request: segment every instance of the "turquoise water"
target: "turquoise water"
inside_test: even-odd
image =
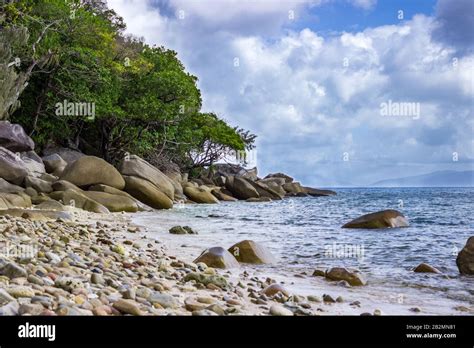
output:
[[[266,203],[253,203],[239,202],[214,205],[188,205],[165,212],[149,213],[149,220],[158,214],[164,227],[169,225],[186,224],[196,228],[200,234],[190,242],[200,249],[217,245],[228,247],[239,240],[250,239],[263,243],[278,257],[279,263],[274,268],[310,271],[315,268],[342,266],[358,268],[367,275],[371,286],[382,288],[405,288],[418,289],[436,296],[474,304],[474,277],[459,276],[455,261],[458,252],[465,244],[469,236],[474,235],[472,214],[473,208],[474,188],[345,188],[336,190],[338,195],[330,197],[314,197],[292,198]],[[377,230],[351,229],[341,229],[343,224],[361,215],[385,209],[398,209],[408,218],[411,227]],[[440,275],[414,273],[410,270],[423,261],[439,269],[444,274]]]

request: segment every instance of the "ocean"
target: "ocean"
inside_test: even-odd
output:
[[[472,306],[474,302],[474,277],[460,276],[455,262],[457,254],[465,244],[469,236],[474,235],[472,214],[473,208],[474,188],[336,188],[337,195],[328,197],[299,197],[264,203],[231,202],[214,205],[185,204],[171,210],[140,213],[133,218],[136,223],[147,226],[149,234],[172,249],[177,250],[188,261],[192,261],[206,248],[216,246],[228,247],[244,239],[250,239],[261,243],[270,249],[278,260],[277,264],[264,266],[249,266],[268,273],[278,275],[303,293],[326,291],[328,282],[319,277],[311,277],[312,271],[317,268],[323,269],[338,266],[357,268],[365,274],[369,285],[358,289],[336,289],[350,295],[355,293],[392,314],[409,314],[410,308],[416,305],[426,308],[424,314],[463,314],[452,308],[456,306]],[[360,229],[341,229],[343,224],[361,215],[386,209],[396,209],[402,212],[410,222],[410,226],[406,228],[372,230]],[[179,236],[169,234],[167,229],[176,225],[189,225],[200,234]],[[443,274],[429,274],[415,273],[411,270],[423,261],[439,269]]]

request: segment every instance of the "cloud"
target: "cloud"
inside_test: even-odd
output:
[[[474,158],[472,137],[473,121],[472,112],[474,55],[467,52],[461,56],[456,53],[461,41],[449,41],[450,30],[440,32],[442,27],[449,28],[453,20],[440,3],[436,17],[417,15],[396,25],[385,25],[352,32],[343,32],[324,36],[313,28],[287,27],[289,3],[298,14],[309,14],[325,2],[284,2],[269,0],[250,7],[249,2],[215,1],[208,7],[192,1],[172,0],[164,7],[158,2],[130,0],[108,0],[112,7],[124,17],[130,32],[144,36],[149,43],[161,44],[176,50],[188,69],[199,77],[205,110],[216,112],[231,123],[250,130],[259,136],[257,144],[260,172],[285,171],[308,184],[325,185],[367,184],[383,179],[398,171],[407,176],[442,169],[452,169],[450,159],[455,150],[461,158]],[[380,104],[390,100],[397,102],[414,102],[420,104],[420,117],[401,116],[389,117],[380,115]],[[175,13],[184,8],[185,18],[175,17]]]
[[[439,27],[433,31],[433,37],[453,47],[457,48],[459,52],[464,54],[467,51],[471,53],[474,47],[474,2],[471,0],[458,0],[454,1],[450,0],[439,0],[436,7],[436,16],[438,21]]]
[[[348,0],[353,6],[361,8],[365,10],[369,10],[373,9],[376,5],[377,4],[377,0]]]

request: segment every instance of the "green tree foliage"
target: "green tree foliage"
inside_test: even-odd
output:
[[[139,39],[123,34],[124,27],[123,21],[114,11],[107,8],[105,1],[97,0],[68,1],[62,0],[20,0],[10,2],[2,8],[7,27],[26,28],[30,34],[25,43],[6,48],[11,56],[15,54],[24,57],[21,67],[12,71],[17,74],[30,70],[28,77],[28,86],[20,96],[22,107],[13,114],[12,119],[24,126],[41,148],[51,141],[61,145],[76,148],[90,154],[98,155],[112,162],[118,162],[125,153],[135,153],[146,158],[159,156],[174,161],[184,169],[211,165],[231,151],[241,151],[252,147],[255,136],[230,126],[213,113],[201,113],[201,95],[197,85],[197,78],[187,72],[174,51],[161,47],[151,47]],[[94,105],[94,117],[65,113],[58,105],[72,104]],[[1,38],[8,44],[12,40]]]

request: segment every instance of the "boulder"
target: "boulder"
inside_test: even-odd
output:
[[[51,174],[45,173],[43,173],[39,178],[45,181],[47,181],[51,183],[51,184],[59,180],[59,177]]]
[[[36,209],[52,211],[66,211],[68,210],[67,207],[60,203],[60,202],[53,200],[50,199],[39,204],[35,207]]]
[[[213,169],[214,173],[214,177],[216,178],[220,176],[224,177],[231,176],[237,176],[245,178],[254,181],[258,179],[257,174],[258,176],[258,171],[256,167],[248,169],[236,164],[220,163],[219,164],[215,164]],[[217,185],[222,186],[216,182]]]
[[[33,151],[28,151],[30,152],[25,152],[20,154],[21,159],[22,159],[25,164],[29,176],[38,177],[47,172],[46,171],[44,165],[41,158]]]
[[[335,267],[330,269],[330,270],[326,272],[326,278],[330,280],[338,281],[343,280],[348,282],[352,286],[361,286],[366,284],[366,281],[360,272],[354,271],[350,271],[345,268],[341,267]]]
[[[80,187],[85,187],[97,184],[103,184],[122,190],[125,186],[125,182],[121,174],[110,164],[100,158],[92,156],[84,156],[67,165],[60,177],[63,180],[68,181]]]
[[[267,185],[258,181],[256,182],[250,181],[246,181],[249,183],[253,186],[258,193],[260,197],[265,197],[269,198],[273,200],[281,200],[284,196],[284,194],[282,195],[276,191],[272,189]]]
[[[461,274],[470,275],[474,275],[474,236],[470,236],[464,247],[458,254],[456,260],[456,264]]]
[[[204,251],[194,262],[195,263],[203,262],[205,264],[209,267],[224,269],[232,268],[236,268],[240,267],[238,262],[230,252],[225,249],[221,247],[213,247]]]
[[[385,210],[374,213],[364,215],[343,225],[342,228],[357,228],[372,229],[387,228],[406,227],[410,225],[407,220],[402,213],[396,210]]]
[[[288,292],[282,285],[275,283],[268,286],[261,290],[261,294],[262,294],[268,297],[272,297],[278,294],[282,294],[284,296],[289,297],[289,293]]]
[[[52,185],[51,182],[43,180],[39,178],[32,176],[27,176],[25,179],[25,187],[30,187],[34,188],[37,192],[49,193],[53,191]]]
[[[9,209],[5,210],[0,210],[0,216],[7,216],[19,217],[33,221],[44,221],[61,219],[70,221],[72,218],[70,214],[64,212],[41,210],[19,209]]]
[[[425,263],[422,263],[412,270],[415,272],[420,273],[441,273],[439,270],[434,267],[430,265]]]
[[[184,188],[184,193],[188,198],[194,202],[198,203],[207,204],[213,204],[218,203],[218,199],[210,192],[200,187],[195,187],[191,185],[186,185]]]
[[[224,193],[217,189],[213,189],[211,192],[218,200],[223,201],[237,201],[237,199],[231,196]]]
[[[226,180],[226,187],[236,198],[244,200],[250,198],[259,198],[260,196],[258,192],[252,185],[249,181],[244,178],[235,176],[237,177],[228,177]]]
[[[168,178],[165,174],[141,158],[135,155],[131,155],[124,159],[119,167],[119,171],[125,176],[131,176],[140,178],[148,181],[151,183],[172,200],[174,199],[175,188],[173,185],[172,180]]]
[[[60,201],[65,205],[71,206],[95,213],[109,213],[109,211],[106,207],[84,195],[83,193],[72,189],[68,189],[65,191],[54,191],[48,195],[55,200]]]
[[[228,250],[236,259],[238,261],[242,263],[259,264],[270,264],[275,262],[275,258],[267,248],[260,244],[251,240],[244,240],[230,247]]]
[[[82,153],[76,150],[68,148],[61,147],[53,144],[48,144],[42,151],[43,155],[47,157],[51,155],[56,154],[60,156],[63,160],[69,164],[74,162],[85,155]]]
[[[171,228],[170,227],[169,232],[171,234],[198,234],[198,233],[188,226],[175,226]]]
[[[46,171],[53,174],[57,176],[60,176],[64,170],[68,163],[58,154],[55,153],[48,156],[44,156],[42,159],[45,166]]]
[[[27,135],[22,127],[18,124],[12,124],[7,121],[0,121],[0,146],[5,148],[13,152],[19,152],[30,151],[34,149],[35,145],[32,139]]]
[[[52,184],[54,191],[65,191],[69,189],[75,190],[79,192],[82,192],[82,189],[81,189],[75,185],[67,181],[63,180],[60,180]]]
[[[4,179],[2,178],[0,178],[0,192],[7,193],[14,193],[23,192],[24,190],[25,189],[21,187],[10,183]]]
[[[170,209],[173,207],[173,203],[171,199],[164,193],[160,191],[157,187],[147,180],[138,177],[130,176],[124,176],[125,182],[126,182],[125,191],[138,200],[143,203],[153,208],[158,209]]]
[[[281,178],[285,180],[285,183],[291,183],[295,180],[293,178],[285,174],[281,173],[272,173],[274,174],[269,174],[263,179],[276,178]]]
[[[28,195],[22,192],[20,192],[15,194],[13,193],[0,193],[0,209],[21,208],[26,208],[31,207],[32,204],[31,199]]]
[[[304,192],[311,196],[316,196],[314,197],[321,196],[329,196],[336,195],[336,192],[331,190],[325,190],[308,187],[303,186],[302,189],[303,187]]]
[[[117,195],[129,198],[134,201],[137,205],[139,211],[147,211],[151,209],[151,208],[146,205],[128,193],[109,186],[101,184],[97,184],[90,187],[89,186],[89,191],[92,191],[105,192],[110,194]]]
[[[23,161],[20,156],[0,146],[0,177],[14,184],[21,184],[26,176],[28,175],[28,171],[26,165]]]
[[[89,198],[101,204],[107,208],[112,212],[138,212],[138,206],[134,200],[122,195],[117,195],[105,192],[93,191],[83,191],[83,194]]]
[[[286,183],[282,186],[285,191],[289,194],[293,194],[293,195],[301,193],[305,193],[305,191],[304,189],[299,182],[289,182],[291,183]]]

